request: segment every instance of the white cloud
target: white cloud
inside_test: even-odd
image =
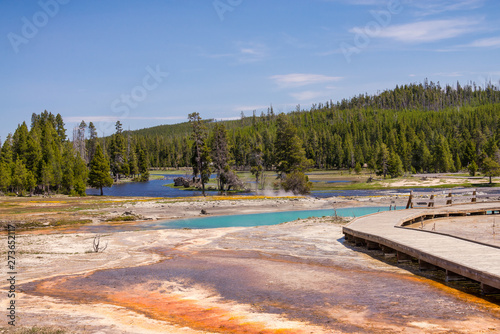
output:
[[[256,62],[264,60],[267,54],[267,49],[265,45],[258,43],[248,43],[238,42],[236,45],[238,51],[235,55],[236,59],[241,63],[249,63]]]
[[[476,40],[469,44],[465,45],[462,46],[466,47],[475,47],[479,48],[496,47],[500,47],[500,37],[494,37],[490,38],[485,38]]]
[[[308,101],[313,100],[326,95],[326,91],[304,91],[300,92],[292,93],[290,95],[298,101]]]
[[[240,52],[242,55],[259,56],[260,54],[258,50],[249,48],[242,48],[241,47]]]
[[[376,33],[370,35],[370,37],[375,37],[388,38],[407,43],[432,42],[456,37],[473,31],[480,22],[481,21],[477,20],[463,18],[459,19],[439,20],[424,21],[398,25],[392,25],[382,29]],[[349,31],[353,33],[358,33],[363,30],[359,27],[355,27]]]
[[[403,6],[411,6],[417,10],[415,14],[419,16],[424,16],[438,14],[445,12],[464,10],[470,10],[479,8],[484,5],[485,0],[398,0],[398,3]],[[391,1],[387,0],[322,0],[325,2],[330,2],[345,3],[349,5],[356,5],[384,7],[391,5]]]
[[[270,77],[275,83],[281,87],[298,87],[315,84],[338,81],[342,79],[342,77],[327,76],[323,75],[315,74],[293,73],[292,74],[280,75],[275,75]]]
[[[203,52],[200,55],[208,58],[219,59],[227,58],[236,60],[236,62],[241,63],[251,63],[261,61],[265,59],[268,54],[267,47],[263,44],[251,42],[235,42],[231,52],[210,54],[211,53]]]
[[[318,56],[329,56],[337,54],[341,54],[343,53],[341,49],[339,48],[337,49],[321,52],[315,54]]]
[[[413,1],[411,5],[418,9],[416,15],[423,16],[439,14],[445,12],[465,10],[471,10],[479,8],[484,5],[484,0],[421,0],[417,1]]]

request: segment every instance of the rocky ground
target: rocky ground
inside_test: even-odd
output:
[[[482,299],[450,288],[441,283],[411,274],[411,268],[400,268],[371,253],[344,244],[341,229],[345,221],[331,218],[315,218],[272,226],[195,230],[133,231],[101,234],[101,246],[108,246],[103,252],[92,252],[95,234],[78,231],[76,227],[20,232],[16,235],[18,266],[16,303],[18,327],[43,328],[70,333],[423,333],[491,333],[500,331],[500,308]],[[157,219],[200,216],[202,208],[210,215],[371,205],[392,205],[392,198],[336,199],[283,198],[235,200],[198,199],[194,202],[151,200],[117,202],[98,208],[87,208],[80,213],[95,218],[94,225],[105,219],[127,215],[139,216],[143,219]],[[6,325],[4,316],[0,321],[0,330],[14,332]],[[9,299],[1,297],[0,308],[5,310]],[[405,198],[395,200],[402,207]],[[2,277],[7,275],[2,267]]]
[[[131,214],[150,220],[171,219],[194,217],[209,215],[229,215],[259,213],[283,211],[325,209],[359,206],[390,206],[393,200],[398,202],[400,207],[406,205],[407,199],[403,196],[398,198],[384,197],[361,198],[322,198],[300,197],[264,198],[258,197],[254,198],[236,197],[232,200],[218,200],[218,197],[214,197],[198,198],[194,201],[177,201],[173,202],[168,200],[150,201],[139,201],[120,205],[105,209],[106,214],[105,218],[110,219],[124,215]]]
[[[393,198],[386,196],[363,198],[352,198],[338,197],[323,199],[319,199],[308,197],[292,197],[288,196],[280,197],[252,196],[213,196],[186,198],[102,197],[91,196],[82,198],[76,198],[64,196],[53,196],[49,198],[35,197],[0,197],[0,223],[12,222],[18,224],[20,228],[32,226],[42,227],[47,226],[52,230],[55,226],[65,226],[91,222],[95,224],[109,221],[140,220],[157,220],[196,217],[206,215],[225,215],[281,211],[338,208],[352,206],[389,205],[395,201],[401,206],[406,204],[407,197],[403,196]]]

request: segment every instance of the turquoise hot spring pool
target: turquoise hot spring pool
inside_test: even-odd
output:
[[[325,209],[323,210],[289,211],[281,212],[237,215],[207,217],[161,221],[150,223],[148,227],[154,229],[180,229],[184,228],[199,229],[233,227],[245,227],[269,225],[274,225],[299,219],[314,217],[333,216],[335,213],[334,209]],[[388,210],[388,207],[358,207],[354,208],[344,208],[336,209],[336,215],[344,217],[357,217]]]
[[[304,218],[315,217],[332,216],[336,213],[340,217],[358,217],[370,214],[389,210],[389,207],[356,207],[354,208],[349,208],[314,210],[292,211],[252,214],[217,216],[208,216],[196,218],[152,221],[133,223],[116,223],[93,225],[84,225],[77,227],[62,228],[68,232],[76,232],[103,233],[150,230],[179,229],[204,229],[234,227],[249,227],[256,226],[275,225]]]

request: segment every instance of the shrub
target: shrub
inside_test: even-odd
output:
[[[304,173],[300,172],[293,172],[286,175],[284,179],[281,183],[281,187],[286,191],[292,191],[295,195],[302,194],[307,194],[311,191],[312,184]]]

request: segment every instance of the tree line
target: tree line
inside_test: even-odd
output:
[[[499,137],[500,92],[496,86],[489,84],[484,88],[472,84],[462,87],[458,82],[456,87],[447,86],[443,88],[438,84],[426,82],[422,84],[409,84],[372,96],[362,95],[335,103],[318,104],[306,111],[297,106],[297,110],[284,116],[297,129],[297,136],[312,168],[324,169],[341,168],[359,170],[366,166],[381,175],[396,177],[404,173],[427,172],[451,172],[468,170],[473,174],[482,167],[486,158],[496,160]],[[257,170],[261,164],[264,170],[275,170],[280,161],[277,154],[278,118],[271,105],[266,114],[243,116],[240,120],[219,122],[210,119],[202,121],[210,133],[223,124],[227,132],[227,148],[230,154],[231,167],[236,170]],[[193,166],[191,159],[193,141],[189,123],[162,126],[126,133],[131,137],[143,141],[149,154],[149,165],[157,167],[186,167]]]
[[[35,194],[62,193],[72,195],[85,196],[85,191],[88,186],[101,189],[113,185],[113,179],[118,180],[122,177],[132,177],[139,181],[149,180],[148,161],[144,149],[135,142],[127,144],[123,136],[120,122],[116,124],[117,132],[109,138],[98,138],[96,129],[92,122],[87,126],[83,121],[73,134],[73,141],[68,138],[63,120],[60,114],[54,115],[46,111],[38,115],[33,113],[29,129],[25,121],[19,125],[13,135],[9,134],[1,146],[0,155],[0,189],[1,193]]]
[[[232,168],[234,164],[232,159],[231,148],[228,142],[228,133],[223,123],[216,124],[209,135],[206,125],[198,113],[191,113],[188,117],[192,130],[191,137],[192,143],[191,161],[193,170],[193,184],[199,183],[201,190],[205,195],[205,185],[209,180],[212,172],[216,173],[217,189],[222,192],[235,188],[243,188],[244,186],[235,172]],[[297,194],[307,194],[310,190],[311,184],[304,172],[309,168],[310,164],[306,157],[297,129],[290,121],[285,114],[279,114],[276,121],[276,136],[274,140],[275,154],[275,168],[278,174],[279,182],[275,185]],[[252,152],[251,163],[251,173],[255,176],[257,188],[263,178],[264,164],[262,147],[256,146]]]
[[[56,192],[83,196],[87,186],[99,188],[127,178],[138,181],[149,180],[148,167],[192,167],[197,181],[206,180],[208,170],[217,174],[218,189],[225,190],[241,186],[236,175],[237,170],[251,171],[259,184],[263,171],[272,170],[278,173],[283,187],[308,187],[308,182],[301,173],[309,168],[361,170],[368,167],[380,175],[393,177],[412,172],[450,172],[466,170],[473,174],[480,170],[491,176],[498,172],[500,129],[499,125],[500,93],[498,87],[489,83],[483,87],[473,84],[442,87],[426,80],[423,84],[408,84],[370,96],[365,94],[334,103],[330,101],[314,105],[308,111],[298,107],[289,114],[276,114],[272,106],[258,116],[255,112],[238,120],[219,122],[191,114],[188,122],[174,125],[164,125],[136,131],[124,131],[120,122],[116,122],[114,135],[99,139],[94,124],[82,122],[73,132],[73,139],[68,138],[62,117],[48,112],[32,115],[30,127],[24,122],[3,141],[0,153],[0,191],[18,193],[41,193]],[[203,164],[203,155],[207,162]]]

